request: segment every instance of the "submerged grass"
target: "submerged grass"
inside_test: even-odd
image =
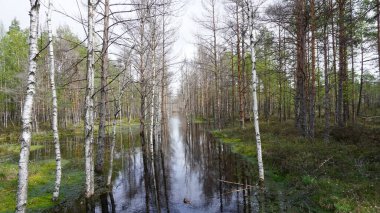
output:
[[[40,212],[44,210],[50,209],[55,206],[64,202],[70,202],[79,198],[84,192],[84,180],[83,159],[62,159],[62,176],[59,200],[55,202],[51,200],[54,187],[55,175],[55,159],[47,160],[32,161],[29,163],[28,202],[27,207],[29,212]],[[9,129],[0,133],[0,213],[7,212],[14,212],[16,202],[17,180],[18,168],[17,161],[20,149],[20,145],[18,143],[19,129]],[[30,148],[30,151],[33,151],[44,148],[45,141],[53,141],[53,137],[51,131],[41,131],[37,133],[33,133],[32,138],[33,144]],[[69,127],[60,131],[60,138],[80,136],[83,134],[83,125]],[[120,128],[132,126],[136,124],[135,120],[129,122],[123,119],[119,126]],[[97,132],[97,125],[95,125],[96,129]]]
[[[0,155],[10,155],[19,154],[20,152],[20,145],[18,144],[0,144]],[[41,145],[31,145],[30,147],[30,151],[34,151],[43,148],[43,146]]]
[[[292,122],[281,123],[275,122],[261,123],[261,131],[264,165],[266,169],[266,178],[286,185],[289,189],[288,196],[292,206],[297,206],[304,210],[346,212],[379,212],[380,192],[378,187],[380,183],[380,141],[379,143],[380,133],[379,129],[358,126],[339,129],[332,129],[330,143],[325,143],[322,139],[322,131],[317,132],[316,139],[312,141],[300,137]],[[231,144],[233,151],[242,155],[256,165],[256,147],[252,125],[248,125],[246,129],[235,127],[226,128],[220,131],[212,131],[213,135],[225,143]]]
[[[71,200],[79,197],[82,193],[84,189],[83,183],[84,181],[84,172],[72,165],[75,163],[67,160],[62,160],[62,167],[63,167],[61,188],[59,200],[56,203],[51,200],[54,186],[55,176],[55,160],[43,160],[45,161],[32,162],[29,164],[28,201],[28,211],[33,212],[39,212],[42,210],[50,208],[65,200]],[[17,168],[17,164],[11,163],[4,163],[0,165],[0,195],[0,212],[13,212],[16,202],[17,176],[18,169]]]

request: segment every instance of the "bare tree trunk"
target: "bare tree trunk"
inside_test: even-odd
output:
[[[377,0],[376,12],[377,18],[377,40],[378,56],[379,75],[380,77],[380,0]]]
[[[213,54],[215,78],[216,82],[215,82],[217,109],[217,114],[216,118],[217,126],[220,130],[221,126],[221,108],[220,91],[219,78],[220,78],[219,74],[219,70],[217,62],[217,37],[216,33],[217,29],[216,22],[216,13],[215,9],[216,5],[215,6],[216,2],[215,0],[212,0],[212,21],[213,41]]]
[[[355,88],[355,80],[354,53],[354,42],[352,37],[354,36],[354,29],[351,25],[350,27],[350,32],[351,42],[350,40],[351,46],[351,81],[352,85],[351,90],[351,99],[352,117],[352,122],[354,125],[356,120],[355,105],[355,93],[356,95]],[[353,16],[354,11],[353,0],[350,0],[350,23],[353,23],[354,21],[354,14]]]
[[[99,109],[99,117],[100,121],[99,124],[98,139],[97,143],[98,147],[96,161],[95,171],[100,174],[103,172],[104,159],[105,147],[104,149],[105,141],[106,115],[107,109],[106,101],[107,97],[107,88],[108,66],[108,62],[109,30],[109,0],[105,0],[104,5],[104,21],[103,42],[101,60],[101,87],[100,91],[101,97]]]
[[[39,14],[39,8],[40,4],[39,0],[30,0],[31,7],[30,14],[30,24],[29,47],[29,60],[26,94],[22,112],[22,132],[19,141],[21,146],[19,164],[18,181],[17,196],[16,213],[26,212],[27,199],[28,183],[28,166],[30,150],[31,140],[31,135],[32,111],[36,84],[37,60],[38,47],[37,46],[37,36],[38,24],[37,22]]]
[[[110,148],[110,163],[108,172],[107,181],[106,185],[109,186],[111,185],[113,169],[113,157],[115,148],[116,138],[116,128],[117,116],[118,116],[115,112],[115,116],[113,120],[112,136],[112,140]],[[119,110],[118,108],[117,110]]]
[[[166,66],[165,62],[166,56],[165,49],[166,45],[165,32],[165,19],[166,5],[166,1],[164,0],[163,3],[164,3],[162,15],[162,60],[161,87],[161,122],[162,124],[166,122],[166,117],[167,113],[166,108],[166,93],[165,86],[166,88]]]
[[[328,64],[328,42],[327,21],[324,26],[324,52],[324,75],[325,83],[324,87],[325,91],[324,103],[325,119],[324,142],[329,142],[330,126],[330,101],[329,92],[330,90]]]
[[[88,33],[87,56],[87,84],[86,88],[85,109],[85,172],[86,176],[85,187],[85,192],[86,198],[91,197],[94,193],[94,176],[93,143],[94,121],[94,97],[93,99],[94,91],[94,5],[93,0],[88,0]]]
[[[52,199],[55,201],[58,199],[61,180],[61,158],[59,138],[58,125],[58,107],[56,90],[55,81],[55,63],[52,31],[51,20],[52,4],[50,0],[49,0],[47,20],[48,33],[49,47],[49,55],[50,85],[52,93],[52,120],[53,140],[55,148],[56,160],[56,177],[54,190]]]
[[[296,92],[295,101],[296,125],[300,131],[303,136],[306,136],[307,132],[306,113],[306,106],[305,81],[307,74],[306,75],[305,62],[306,49],[305,47],[306,43],[305,22],[305,0],[296,0],[296,6],[295,11],[296,9],[297,35],[297,58],[296,81]]]
[[[310,138],[314,138],[314,134],[315,114],[315,97],[316,93],[315,88],[315,74],[316,64],[315,43],[315,27],[316,23],[315,16],[315,5],[314,0],[311,0],[310,4],[311,12],[311,31],[312,35],[311,42],[311,56],[312,60],[311,69],[312,74],[311,79],[311,92],[310,96],[309,117],[309,134],[308,134]]]
[[[334,82],[334,86],[335,108],[334,115],[335,113],[334,119],[336,124],[338,121],[338,102],[337,97],[338,97],[337,78],[336,57],[336,34],[334,26],[335,26],[334,19],[334,11],[333,0],[330,0],[329,2],[330,6],[331,21],[332,45],[333,63]]]
[[[252,65],[252,81],[253,109],[253,116],[255,132],[257,149],[258,171],[259,169],[259,181],[262,186],[264,183],[264,169],[262,157],[261,141],[259,127],[259,122],[258,105],[256,89],[257,91],[257,85],[256,64],[256,60],[254,48],[254,30],[253,25],[254,13],[252,3],[250,0],[248,4],[249,23],[248,23],[250,30],[250,46]]]
[[[363,39],[362,37],[361,46],[361,72],[360,81],[359,94],[358,101],[357,111],[356,113],[358,117],[360,114],[361,102],[362,98],[363,82],[364,63],[364,52],[363,43]]]
[[[239,115],[241,127],[242,128],[244,129],[245,127],[243,115],[243,109],[244,111],[243,105],[242,86],[242,77],[241,64],[240,45],[240,37],[239,14],[239,6],[240,5],[236,4],[236,23],[237,31],[236,29],[237,41],[237,61],[238,79],[238,86],[239,104]]]
[[[346,59],[347,53],[345,29],[345,24],[344,20],[345,12],[345,8],[346,0],[338,0],[339,17],[338,21],[339,27],[339,75],[338,94],[337,101],[338,113],[337,118],[338,124],[341,128],[345,125],[347,113],[346,105],[347,101],[345,96],[346,96],[346,89],[347,61],[347,57]]]

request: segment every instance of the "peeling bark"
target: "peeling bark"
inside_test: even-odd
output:
[[[88,0],[88,33],[87,56],[87,83],[86,87],[85,108],[85,175],[85,194],[86,198],[91,197],[94,193],[94,171],[93,148],[94,114],[94,97],[93,99],[94,91],[94,5],[93,0]]]
[[[30,150],[32,126],[32,112],[34,97],[36,90],[37,55],[38,51],[37,40],[38,20],[40,3],[39,0],[31,0],[30,21],[29,49],[28,71],[27,82],[26,94],[24,103],[22,111],[22,132],[19,141],[21,146],[19,164],[18,181],[17,196],[16,211],[17,213],[26,212],[27,201],[28,181],[28,166]]]
[[[259,181],[261,185],[264,184],[264,169],[262,157],[261,139],[260,135],[259,124],[258,103],[257,96],[257,87],[258,81],[256,71],[256,58],[254,48],[254,25],[253,21],[254,17],[254,13],[253,9],[252,2],[248,2],[249,16],[249,21],[248,26],[249,24],[250,38],[250,46],[252,65],[252,84],[253,106],[253,117],[255,132],[256,139],[257,153],[258,166],[259,174]]]
[[[58,124],[58,107],[56,90],[55,81],[55,63],[54,54],[53,39],[51,21],[52,4],[50,0],[49,0],[47,20],[48,31],[49,49],[48,48],[49,54],[49,62],[50,80],[50,84],[52,95],[52,120],[53,140],[55,149],[56,165],[56,177],[52,200],[53,199],[54,201],[58,200],[61,180],[61,156],[59,139]]]

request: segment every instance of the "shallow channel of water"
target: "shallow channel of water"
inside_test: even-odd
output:
[[[205,124],[190,124],[180,117],[175,115],[169,119],[167,128],[168,135],[161,143],[157,144],[153,155],[142,151],[141,142],[138,132],[130,129],[122,129],[123,134],[119,134],[115,151],[115,168],[111,191],[95,198],[94,202],[90,206],[83,201],[76,202],[71,206],[58,210],[62,212],[178,212],[264,212],[268,210],[278,212],[284,211],[281,204],[281,190],[276,197],[268,199],[266,193],[262,193],[254,186],[257,179],[256,167],[246,161],[239,156],[231,152],[229,146],[216,142],[207,131]],[[69,142],[63,143],[62,150],[64,158],[81,158],[83,151],[83,142],[79,139],[74,139]],[[34,152],[32,158],[36,160],[49,158],[50,154],[46,154],[46,151]],[[53,148],[50,155],[54,155]]]

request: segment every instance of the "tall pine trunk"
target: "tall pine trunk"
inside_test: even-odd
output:
[[[339,32],[339,73],[338,78],[339,76],[338,90],[337,105],[338,111],[337,120],[340,127],[344,126],[347,118],[348,108],[348,103],[346,95],[347,91],[347,54],[347,47],[345,31],[346,31],[345,26],[345,8],[346,0],[338,0],[339,20],[338,18]]]
[[[329,78],[329,73],[328,69],[329,65],[328,60],[328,45],[329,39],[327,29],[327,22],[326,22],[323,29],[324,37],[324,43],[323,41],[324,49],[324,75],[325,83],[324,87],[325,91],[324,103],[325,119],[324,139],[325,142],[329,142],[330,126],[330,98],[329,93],[330,89]]]
[[[311,0],[310,4],[311,14],[311,37],[312,35],[311,42],[311,56],[312,60],[311,67],[311,87],[309,111],[309,134],[308,134],[310,138],[314,138],[314,134],[315,130],[314,131],[315,119],[315,98],[316,94],[315,87],[315,74],[316,64],[315,43],[315,27],[316,23],[315,16],[315,5],[314,0]]]
[[[297,50],[297,57],[296,80],[296,88],[295,105],[296,121],[296,125],[302,135],[305,136],[307,135],[306,102],[306,93],[305,89],[306,79],[307,73],[305,64],[306,52],[306,36],[305,27],[306,23],[305,16],[305,0],[297,0],[296,3],[295,13],[296,17],[297,38],[297,42],[296,46]]]

